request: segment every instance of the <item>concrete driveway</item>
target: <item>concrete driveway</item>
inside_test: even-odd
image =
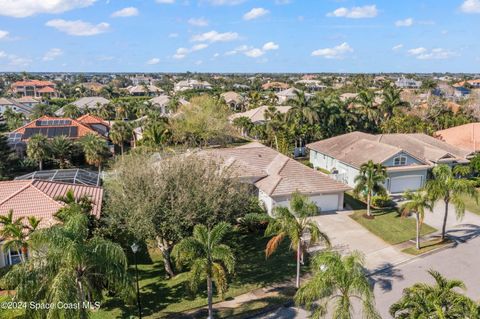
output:
[[[325,214],[311,218],[319,224],[321,230],[327,233],[335,249],[343,253],[347,253],[356,250],[360,251],[365,255],[366,261],[366,267],[371,271],[373,271],[405,261],[411,258],[411,256],[404,254],[396,247],[392,246],[373,234],[349,217],[352,211],[340,211],[338,212]]]
[[[457,220],[455,211],[454,206],[450,204],[449,207],[449,211],[447,221],[447,230],[450,234],[450,236],[454,236],[455,233],[461,233],[462,230],[467,231],[473,227],[474,228],[480,225],[480,216],[465,210],[465,216],[461,220]],[[443,219],[444,215],[445,205],[443,202],[439,201],[435,205],[432,212],[426,212],[424,222],[434,227],[440,231],[443,223]]]

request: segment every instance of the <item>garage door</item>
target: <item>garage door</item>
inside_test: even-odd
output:
[[[391,179],[390,186],[390,192],[393,193],[402,193],[406,191],[407,190],[416,190],[422,187],[422,176],[418,175],[419,176],[414,176],[396,177]]]
[[[319,207],[321,211],[334,211],[338,210],[338,201],[339,199],[337,194],[327,194],[329,195],[325,195],[315,196],[311,198],[312,202],[313,202]]]

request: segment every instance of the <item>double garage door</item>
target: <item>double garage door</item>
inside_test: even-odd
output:
[[[413,190],[411,191],[417,190],[422,187],[423,180],[423,176],[419,175],[413,175],[411,176],[394,177],[390,179],[390,193],[402,193],[408,190]]]

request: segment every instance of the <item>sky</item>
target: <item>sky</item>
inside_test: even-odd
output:
[[[0,0],[0,71],[61,72],[246,72],[353,72],[457,72],[480,73],[480,0],[260,0]]]

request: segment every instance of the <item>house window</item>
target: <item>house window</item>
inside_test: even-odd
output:
[[[9,265],[13,265],[17,264],[21,262],[21,255],[19,249],[18,251],[10,249],[8,252],[7,260],[7,264]]]
[[[397,156],[399,157],[395,157],[393,161],[394,162],[394,166],[405,166],[407,162],[407,158],[404,156]]]

